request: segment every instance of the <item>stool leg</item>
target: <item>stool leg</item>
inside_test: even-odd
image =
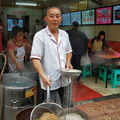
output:
[[[114,74],[112,84],[112,88],[116,88],[117,75],[114,71]]]
[[[112,71],[110,79],[110,84],[112,84],[114,76],[114,72]]]
[[[107,68],[106,68],[102,66],[100,66],[99,73],[99,79],[101,77],[104,82],[106,82],[107,74]]]
[[[89,75],[92,76],[92,65],[90,64],[83,66],[82,71],[82,77],[85,78],[87,78],[85,77]]]
[[[90,65],[90,75],[92,78],[92,65]]]
[[[83,71],[81,72],[83,72],[82,77],[85,78],[86,78],[86,74],[85,76],[86,70],[85,71],[86,67],[83,67]]]

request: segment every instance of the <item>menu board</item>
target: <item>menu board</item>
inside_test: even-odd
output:
[[[112,22],[112,7],[107,7],[105,8],[100,8],[96,9],[96,24],[111,24]]]
[[[70,25],[70,13],[65,13],[67,14],[62,14],[62,23],[60,24],[65,25]]]
[[[113,23],[116,24],[120,24],[120,5],[118,6],[114,6],[113,13]]]
[[[82,11],[82,25],[84,25],[95,24],[94,19],[95,15],[94,17],[94,9],[90,10]]]
[[[78,12],[72,12],[71,15],[71,26],[73,22],[76,21],[80,24],[78,25],[81,25],[81,12],[80,11]]]

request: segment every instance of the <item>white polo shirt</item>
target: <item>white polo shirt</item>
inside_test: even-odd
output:
[[[45,28],[35,34],[33,41],[32,49],[31,53],[31,57],[29,58],[36,58],[41,60],[42,66],[44,71],[46,75],[49,75],[52,80],[52,85],[51,90],[53,90],[57,89],[62,86],[66,86],[67,84],[66,82],[65,84],[65,79],[61,77],[61,70],[65,68],[66,60],[66,54],[67,54],[73,51],[72,50],[69,40],[68,34],[64,31],[60,29],[57,30],[59,31],[58,38],[58,43],[57,43],[55,38],[49,30],[48,27]],[[45,89],[42,82],[41,78],[40,77],[41,87],[43,89]]]

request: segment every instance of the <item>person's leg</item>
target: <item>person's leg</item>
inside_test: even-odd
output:
[[[58,94],[59,94],[62,106],[62,107],[66,108],[67,106],[67,108],[72,106],[73,105],[72,98],[72,88],[70,83],[68,86],[62,87],[58,89]]]
[[[81,68],[80,67],[80,63],[81,57],[82,56],[78,55],[73,54],[71,61],[71,63],[73,67],[73,69],[77,69],[80,70]],[[81,75],[77,77],[76,82],[80,82],[81,76]]]
[[[81,70],[80,64],[81,56],[79,55],[77,55],[76,58],[75,62],[76,60],[76,69]],[[79,82],[81,78],[81,76],[80,74],[77,78],[77,82]]]
[[[54,101],[53,102],[53,103],[57,103],[58,104],[56,100],[57,92],[57,90],[51,90],[50,93],[50,99],[48,99],[53,101],[50,101],[50,102]],[[50,103],[46,104],[46,107],[53,111],[53,112],[56,111],[56,107],[55,104],[50,104],[52,103],[48,104]],[[44,90],[44,99],[45,97],[47,101],[47,92],[48,91]]]
[[[59,94],[62,106],[63,106],[64,100],[64,87],[62,87],[58,89],[58,94]]]
[[[73,54],[72,56],[71,63],[73,67],[73,69],[77,69],[80,70],[80,63],[81,57],[82,56],[78,55]]]
[[[57,101],[56,100],[57,90],[51,90],[50,93],[50,99],[54,102],[56,103]],[[47,99],[47,91],[45,89],[43,93],[44,94],[44,98]]]

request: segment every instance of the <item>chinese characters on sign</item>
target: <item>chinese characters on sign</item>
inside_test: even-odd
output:
[[[105,7],[107,8],[102,8],[96,9],[96,24],[111,24],[112,22],[112,7]]]
[[[87,11],[82,11],[82,24],[85,25],[90,24],[94,24],[94,10],[85,10]]]
[[[26,11],[12,11],[12,14],[25,15],[26,13]]]
[[[75,12],[71,13],[71,26],[73,22],[76,21],[80,24],[78,25],[81,25],[81,12],[79,11],[80,12]]]
[[[65,13],[67,14],[62,14],[62,25],[70,25],[70,13]]]

